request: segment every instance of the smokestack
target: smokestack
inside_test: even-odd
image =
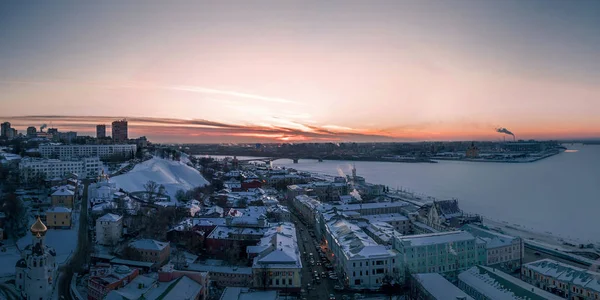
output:
[[[497,128],[496,127],[496,132],[501,133],[508,135],[511,135],[513,137],[513,141],[517,140],[516,139],[515,135],[512,132],[505,128],[501,127]]]

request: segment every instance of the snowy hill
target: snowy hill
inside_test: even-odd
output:
[[[199,186],[207,185],[208,181],[196,170],[181,162],[168,160],[155,157],[147,161],[141,163],[137,165],[128,173],[111,178],[111,181],[116,183],[117,187],[129,192],[144,191],[143,185],[151,180],[157,183],[165,186],[167,194],[174,197],[177,190],[181,189],[185,190],[189,190]]]

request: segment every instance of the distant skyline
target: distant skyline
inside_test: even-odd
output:
[[[144,135],[157,142],[211,142],[486,140],[502,140],[503,136],[494,129],[505,126],[520,139],[600,138],[600,5],[599,1],[432,1],[347,1],[110,1],[94,2],[62,1],[0,2],[0,122],[9,121],[20,131],[46,123],[63,130],[95,136],[95,124],[107,124],[122,117],[130,120],[130,138]]]

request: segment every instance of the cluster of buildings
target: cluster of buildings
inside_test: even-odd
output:
[[[61,132],[56,128],[48,128],[46,124],[40,125],[39,131],[35,126],[30,126],[25,130],[26,134],[19,134],[17,130],[13,128],[10,122],[4,122],[0,124],[0,138],[8,139],[8,140],[21,137],[32,139],[36,138],[49,140],[60,141],[71,143],[78,136],[76,131]],[[128,136],[128,121],[124,119],[122,120],[117,120],[112,122],[112,139],[114,143],[125,143],[129,141]],[[106,124],[96,125],[96,139],[107,139],[106,130]],[[47,132],[43,130],[47,128]]]

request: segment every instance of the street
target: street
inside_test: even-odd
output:
[[[67,265],[66,265],[60,270],[59,285],[59,297],[62,299],[72,299],[69,290],[72,277],[75,272],[81,272],[85,267],[89,259],[90,254],[89,251],[90,242],[88,230],[88,192],[89,180],[84,180],[84,191],[80,203],[81,204],[77,247]]]
[[[299,249],[302,259],[302,288],[307,291],[306,298],[308,299],[312,298],[321,299],[328,299],[330,294],[335,294],[333,286],[338,283],[338,280],[333,280],[327,277],[320,279],[319,283],[315,282],[313,273],[316,269],[320,277],[322,272],[328,273],[328,271],[323,265],[319,266],[316,263],[322,261],[316,248],[320,244],[315,238],[310,237],[309,228],[298,217],[295,213],[292,213],[292,220],[296,225],[297,234]],[[310,257],[309,253],[313,253],[315,264],[314,267],[310,265]],[[308,284],[311,284],[311,289],[307,289]],[[302,254],[306,251],[306,255]]]

